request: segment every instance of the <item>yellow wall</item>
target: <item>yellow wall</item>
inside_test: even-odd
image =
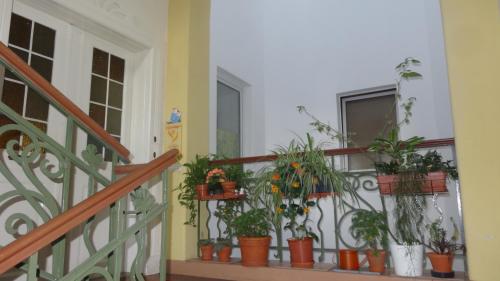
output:
[[[209,23],[210,1],[206,0],[170,0],[168,18],[168,40],[166,82],[165,120],[167,120],[173,107],[179,108],[182,114],[182,162],[192,160],[196,154],[208,154],[208,133],[209,67]],[[170,209],[169,244],[170,248],[169,258],[175,260],[185,260],[196,256],[197,245],[195,228],[183,224],[187,216],[187,211],[177,203],[177,191],[169,195],[171,200]],[[173,174],[171,185],[176,187],[182,180],[182,168]]]
[[[498,178],[500,170],[500,12],[498,0],[441,0],[448,63],[451,94],[461,186],[462,190],[463,206],[470,275],[472,280],[500,280],[499,260],[500,242],[500,182]]]

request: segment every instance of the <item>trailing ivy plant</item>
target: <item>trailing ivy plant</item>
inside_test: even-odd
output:
[[[197,207],[195,203],[196,197],[196,185],[205,184],[206,176],[210,168],[209,161],[210,163],[210,158],[207,156],[202,156],[196,155],[194,160],[183,165],[186,170],[184,174],[185,177],[183,182],[179,184],[179,185],[175,190],[179,191],[178,198],[180,204],[188,209],[189,213],[185,224],[189,225],[196,226]]]

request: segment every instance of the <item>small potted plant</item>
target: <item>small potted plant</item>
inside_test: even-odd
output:
[[[458,175],[456,167],[452,165],[452,161],[443,161],[443,158],[441,154],[434,150],[435,151],[429,151],[423,156],[417,154],[414,161],[416,162],[417,168],[421,173],[425,174],[425,180],[422,188],[422,192],[427,193],[446,192],[447,190],[446,182],[447,178],[454,180],[458,179]]]
[[[268,256],[271,239],[269,235],[271,228],[271,224],[268,218],[268,210],[255,208],[243,213],[236,217],[233,223],[233,227],[235,234],[238,238],[241,251],[242,265],[247,266],[268,266]]]
[[[214,195],[223,193],[223,189],[221,184],[226,181],[225,172],[220,168],[214,168],[208,172],[206,176],[206,184],[208,184],[208,194],[210,195]]]
[[[245,171],[242,165],[227,165],[223,167],[225,174],[226,180],[221,184],[224,190],[224,194],[228,196],[234,196],[238,189],[244,188],[248,183],[250,176],[251,178],[252,172],[250,171]]]
[[[232,200],[228,200],[224,201],[225,204],[217,206],[215,213],[215,216],[221,220],[226,226],[226,227],[223,233],[226,236],[223,238],[218,238],[215,247],[220,262],[229,262],[231,257],[232,249],[232,239],[234,235],[233,227],[234,221],[238,215],[238,209],[240,205],[240,202]]]
[[[195,222],[197,214],[197,210],[195,202],[196,199],[200,199],[208,195],[208,186],[205,182],[207,174],[209,170],[209,162],[210,160],[208,156],[202,156],[196,155],[194,160],[183,165],[186,170],[184,174],[185,177],[183,181],[175,190],[179,191],[178,198],[180,204],[189,210],[189,215],[185,224],[187,224],[195,226]]]
[[[204,261],[211,261],[213,258],[214,243],[212,239],[201,239],[203,240],[199,240],[198,244],[201,251],[201,259]]]
[[[365,251],[369,264],[369,271],[382,273],[385,272],[385,261],[386,253],[384,249],[388,247],[388,238],[387,234],[389,229],[386,223],[386,217],[384,213],[375,211],[362,210],[355,213],[352,218],[352,224],[350,229],[358,243],[365,241],[369,249]]]
[[[447,236],[447,232],[441,225],[441,220],[439,219],[426,226],[429,232],[430,240],[428,245],[425,245],[433,251],[427,254],[431,262],[433,269],[430,274],[434,277],[447,278],[454,278],[454,273],[452,269],[453,264],[454,254],[457,250],[463,250],[463,245],[457,244],[459,233],[458,228],[452,218],[450,218],[453,225],[453,234],[448,240]]]
[[[284,208],[283,215],[290,220],[284,227],[292,232],[292,238],[288,238],[291,266],[301,268],[312,268],[314,264],[313,255],[313,240],[318,241],[318,237],[312,232],[310,228],[308,230],[305,219],[301,225],[297,221],[297,217],[305,215],[309,212],[309,208],[316,204],[312,201],[307,201],[303,206],[292,202],[287,206],[283,204],[280,208]]]
[[[230,262],[231,260],[232,246],[232,240],[227,238],[217,238],[215,244],[214,248],[216,253],[217,253],[219,263],[220,262]]]

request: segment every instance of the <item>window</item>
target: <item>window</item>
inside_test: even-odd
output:
[[[51,82],[53,68],[56,30],[55,30],[24,17],[17,14],[13,13],[11,19],[8,44],[9,48],[30,65],[42,76],[47,80]],[[0,95],[3,102],[19,114],[43,131],[47,132],[47,124],[49,108],[49,104],[37,93],[26,85],[14,74],[6,69]],[[6,143],[12,139],[16,139],[24,146],[30,143],[29,138],[16,132],[12,132],[0,135],[0,148],[5,148]],[[6,116],[0,116],[0,126],[12,123]]]
[[[374,138],[386,134],[396,123],[397,117],[395,98],[395,88],[386,89],[374,91],[367,91],[359,93],[343,95],[340,96],[342,127],[343,134],[349,136],[350,141],[344,144],[345,147],[364,147],[370,145]],[[376,156],[370,153],[363,154],[349,155],[347,158],[347,163],[346,167],[350,170],[360,170],[373,169],[373,159]]]
[[[123,98],[125,67],[125,60],[121,58],[100,49],[94,48],[93,51],[90,92],[89,116],[94,120],[119,141],[121,138]],[[87,142],[96,145],[102,154],[104,149],[101,143],[89,135]],[[105,150],[104,157],[106,161],[110,161],[112,156],[110,150]]]
[[[218,80],[217,85],[217,154],[232,158],[241,157],[241,130],[240,126],[241,122],[241,95],[240,91]]]

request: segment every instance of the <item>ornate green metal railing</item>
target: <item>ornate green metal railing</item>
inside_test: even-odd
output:
[[[166,244],[167,218],[166,209],[168,189],[167,180],[168,173],[167,169],[177,161],[177,151],[171,151],[142,166],[120,179],[115,172],[116,168],[128,163],[129,151],[4,45],[0,43],[0,74],[3,82],[5,72],[9,71],[50,104],[50,108],[63,117],[65,124],[65,135],[63,140],[51,136],[20,115],[0,98],[0,137],[4,146],[0,151],[0,221],[5,227],[5,231],[0,231],[0,275],[7,274],[23,275],[28,280],[80,280],[97,277],[110,281],[119,281],[123,272],[130,272],[130,280],[144,280],[143,276],[148,232],[152,223],[161,224],[160,280],[166,280]],[[111,162],[105,162],[94,144],[90,144],[78,149],[78,140],[82,133],[86,136],[91,136],[111,152]],[[138,249],[130,268],[124,268],[125,244],[129,239],[135,239]],[[161,184],[162,194],[161,200],[155,200],[149,188]],[[128,226],[127,220],[131,216],[135,217],[135,222]],[[5,97],[10,94],[4,86],[1,97]],[[126,207],[129,200],[133,206]]]
[[[381,211],[387,214],[390,210],[391,201],[390,196],[380,194],[375,171],[358,171],[354,172],[346,171],[344,173],[356,193],[356,201],[349,198],[341,199],[333,194],[328,196],[314,198],[316,207],[314,214],[308,213],[305,218],[311,221],[310,225],[320,238],[315,244],[314,250],[317,254],[317,261],[335,264],[339,257],[339,249],[355,249],[360,250],[366,248],[367,244],[356,244],[355,239],[349,229],[352,215],[362,209]],[[218,206],[225,204],[225,200],[207,200],[204,204],[208,214],[204,223],[200,223],[200,210],[203,204],[198,200],[198,239],[205,238],[220,238],[223,232],[224,226],[220,218],[214,217],[213,213]],[[458,181],[449,184],[451,191],[447,194],[429,194],[429,199],[433,202],[436,209],[438,197],[445,197],[456,205],[456,209],[449,210],[458,216],[457,221],[463,231],[460,204],[460,191]],[[366,152],[366,148],[326,149],[324,154],[331,158],[334,167],[341,167],[348,155]],[[418,148],[427,148],[440,149],[454,161],[454,139],[437,139],[423,142]],[[212,161],[212,165],[221,165],[265,163],[273,160],[277,157],[271,154],[264,156],[248,157],[233,159]],[[280,261],[284,260],[283,252],[289,250],[285,245],[286,233],[280,228],[275,226],[274,233],[275,238],[271,249],[275,250],[275,258]],[[326,261],[327,252],[332,255],[332,261]],[[241,205],[243,209],[248,208],[243,199]],[[344,208],[340,208],[339,200],[343,200]],[[437,210],[437,215],[441,215],[441,210]],[[252,189],[251,184],[248,188]],[[216,235],[213,235],[215,229]],[[465,269],[465,256],[464,262]]]

